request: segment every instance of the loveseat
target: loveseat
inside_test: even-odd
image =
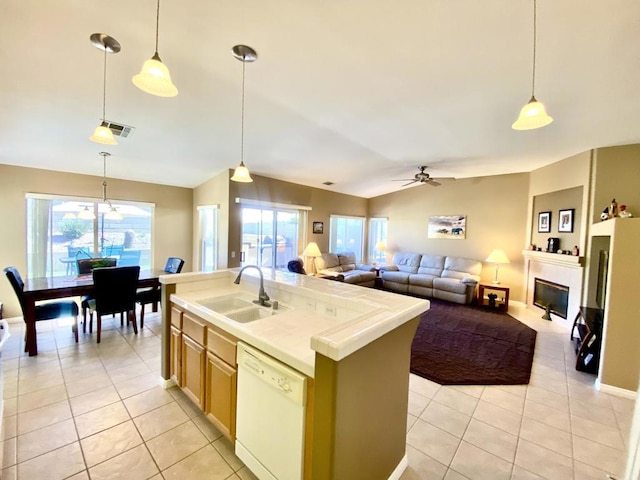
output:
[[[343,253],[325,253],[320,256],[313,259],[317,274],[332,275],[340,274],[344,276],[344,282],[361,286],[372,287],[375,285],[375,281],[377,274],[375,270],[371,265],[361,264],[357,263],[354,252],[347,252]]]
[[[481,261],[460,257],[410,253],[395,253],[391,264],[381,266],[382,283],[384,288],[393,291],[440,299],[464,304],[472,302],[475,296],[476,287],[480,279],[482,265]]]

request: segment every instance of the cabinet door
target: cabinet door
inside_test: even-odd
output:
[[[181,332],[177,327],[171,326],[170,351],[170,375],[174,382],[181,387]]]
[[[182,356],[181,375],[182,380],[181,385],[184,392],[204,411],[205,376],[206,352],[204,347],[193,340],[188,336],[182,333],[182,347],[181,352]]]
[[[236,401],[237,381],[237,370],[209,352],[207,357],[206,407],[205,412],[212,423],[233,443],[235,442]]]

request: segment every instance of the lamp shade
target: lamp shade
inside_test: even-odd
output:
[[[500,249],[493,249],[489,256],[487,257],[486,262],[490,263],[499,264],[506,264],[510,263],[510,262],[504,251]]]
[[[322,255],[317,243],[313,242],[310,242],[306,247],[304,250],[302,255],[305,257],[319,257]]]
[[[109,145],[117,145],[117,143],[113,136],[111,129],[107,127],[105,122],[102,122],[94,131],[93,135],[89,139],[94,142]]]
[[[96,218],[94,213],[89,210],[87,206],[86,206],[78,213],[77,218],[85,220],[93,220]]]
[[[132,78],[133,84],[141,90],[152,95],[163,97],[175,97],[179,92],[171,80],[169,70],[162,62],[157,52],[152,58],[144,62],[141,72]]]
[[[382,252],[386,251],[386,245],[384,241],[381,240],[377,242],[375,246],[375,250]]]
[[[109,210],[105,215],[104,218],[108,220],[122,220],[123,216],[119,213],[115,207],[111,206]]]
[[[553,122],[553,118],[547,114],[544,104],[536,100],[533,95],[530,100],[521,110],[518,118],[512,125],[513,130],[530,130],[543,127]]]
[[[244,183],[249,183],[253,182],[251,177],[249,171],[242,161],[239,166],[235,170],[233,175],[230,180],[237,182]]]

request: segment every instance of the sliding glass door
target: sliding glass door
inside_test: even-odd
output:
[[[207,272],[217,270],[218,266],[218,206],[198,206],[199,218],[199,240],[200,248],[199,252],[200,260],[200,271]]]
[[[299,227],[299,212],[295,210],[275,209],[244,207],[242,211],[242,244],[241,265],[255,265],[280,269],[286,269],[288,261],[297,258]]]

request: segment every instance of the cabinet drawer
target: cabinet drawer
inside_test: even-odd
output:
[[[192,339],[202,345],[205,345],[206,326],[202,321],[195,317],[193,317],[184,312],[182,322],[182,330],[184,334],[188,335]]]
[[[179,309],[172,305],[171,310],[171,324],[177,328],[182,330],[182,318],[183,312]]]
[[[210,328],[208,328],[208,341],[207,346],[210,352],[216,355],[228,364],[232,366],[236,366],[236,347],[237,339],[221,333]]]

